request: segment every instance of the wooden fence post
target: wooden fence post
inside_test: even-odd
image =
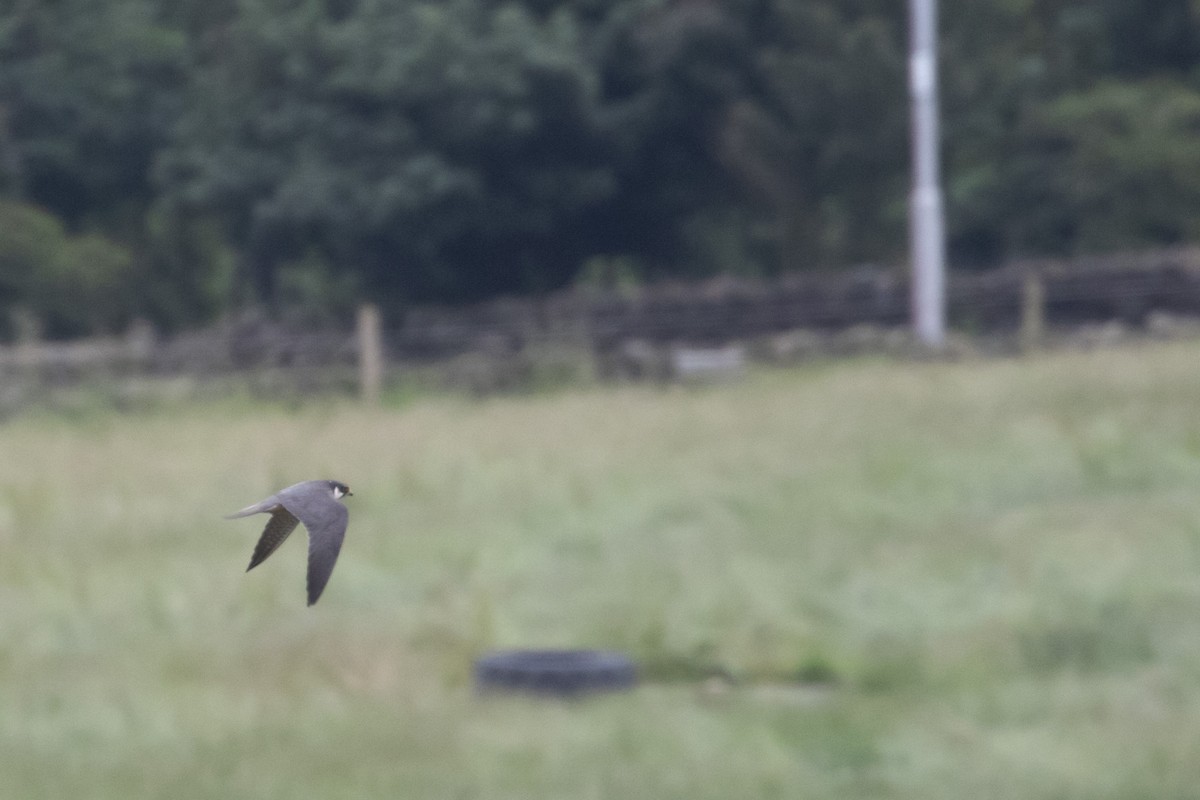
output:
[[[1040,346],[1043,340],[1045,325],[1045,289],[1043,279],[1040,273],[1032,268],[1024,273],[1022,285],[1019,338],[1019,347],[1022,352],[1031,352]]]
[[[372,304],[364,304],[359,307],[357,318],[357,331],[360,393],[363,401],[372,404],[378,404],[381,396],[383,367],[382,327],[378,307]]]

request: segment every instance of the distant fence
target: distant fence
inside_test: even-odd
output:
[[[665,377],[683,365],[741,364],[729,347],[743,347],[749,358],[784,359],[911,344],[904,333],[909,314],[909,284],[905,273],[886,269],[858,269],[834,274],[794,274],[771,280],[720,278],[700,283],[663,285],[624,291],[571,290],[539,298],[504,299],[463,308],[414,307],[386,326],[369,307],[360,314],[358,330],[301,330],[254,316],[226,321],[209,329],[159,339],[147,326],[136,326],[124,337],[73,342],[30,342],[0,347],[0,408],[30,387],[71,385],[91,378],[186,377],[196,380],[240,376],[268,391],[279,385],[299,390],[359,386],[372,398],[396,372],[440,370],[441,380],[481,392],[520,385],[548,370],[568,373],[585,369],[600,376]],[[1015,346],[1034,346],[1049,333],[1097,323],[1142,327],[1152,318],[1200,318],[1200,249],[1185,249],[1064,261],[1029,261],[986,272],[953,272],[948,283],[947,299],[950,327],[977,337],[999,337]],[[721,358],[687,356],[688,349],[722,351]]]
[[[832,274],[796,274],[773,280],[721,278],[701,283],[652,287],[628,292],[568,292],[539,301],[514,299],[466,309],[423,309],[410,313],[401,327],[392,331],[390,344],[397,353],[449,353],[466,350],[485,337],[502,337],[517,341],[531,335],[585,336],[594,350],[604,352],[630,340],[717,345],[792,330],[840,331],[857,325],[900,326],[908,322],[910,286],[906,275],[890,269],[860,269]],[[1014,331],[1029,312],[1029,282],[1040,283],[1041,313],[1051,326],[1115,320],[1140,325],[1152,310],[1200,317],[1200,249],[1181,249],[1155,253],[1064,261],[1029,261],[986,272],[954,272],[948,281],[947,301],[950,326],[979,331]]]

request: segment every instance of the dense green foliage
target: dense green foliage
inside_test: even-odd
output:
[[[204,319],[236,303],[259,300],[336,308],[365,293],[388,305],[542,290],[618,272],[643,277],[773,271],[903,259],[907,185],[906,4],[893,0],[263,0],[10,0],[0,4],[0,193],[7,215],[57,219],[0,241],[0,334],[12,334],[15,316],[32,313],[57,334],[116,327],[137,314],[171,326]],[[941,4],[946,179],[952,254],[959,265],[989,264],[1009,257],[1167,244],[1195,238],[1200,200],[1200,10],[1192,0],[1074,2],[1070,0],[966,0]],[[97,276],[88,265],[57,254],[67,242],[104,251]],[[76,278],[89,287],[66,299],[33,287],[69,287]],[[76,312],[107,292],[103,313]],[[44,232],[33,255],[18,241]]]

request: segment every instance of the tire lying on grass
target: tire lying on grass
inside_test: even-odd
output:
[[[502,691],[515,691],[548,696],[576,696],[584,693],[625,690],[634,687],[637,679],[635,665],[625,656],[616,652],[587,650],[517,650],[488,653],[475,661],[474,672],[476,689],[481,692]]]

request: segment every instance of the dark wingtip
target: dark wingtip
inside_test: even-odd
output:
[[[310,606],[315,605],[323,593],[325,586],[316,587],[310,586],[306,586],[307,592],[307,605]]]

